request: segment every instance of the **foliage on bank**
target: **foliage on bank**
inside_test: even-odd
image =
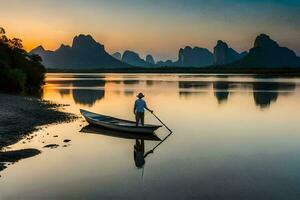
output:
[[[6,35],[4,29],[0,27],[0,90],[8,92],[19,93],[35,93],[39,91],[44,82],[45,67],[41,63],[42,59],[39,55],[29,54],[23,49],[22,40],[17,38],[10,39]]]

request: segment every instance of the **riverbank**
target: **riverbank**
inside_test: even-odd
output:
[[[36,130],[39,126],[70,121],[76,117],[71,114],[59,111],[59,109],[62,105],[55,104],[50,102],[40,100],[36,98],[23,96],[13,95],[4,94],[0,93],[0,149],[4,147],[15,143],[21,139],[26,135]]]
[[[37,155],[40,151],[31,149],[9,152],[1,152],[4,147],[11,145],[17,142],[29,134],[36,130],[41,126],[47,125],[55,123],[67,122],[72,120],[76,118],[76,116],[72,114],[63,112],[58,109],[63,106],[49,102],[40,100],[36,98],[23,96],[13,95],[4,94],[0,93],[0,158],[0,171],[5,168],[3,162],[17,161],[21,159]]]

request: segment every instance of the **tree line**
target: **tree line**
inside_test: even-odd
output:
[[[39,55],[31,54],[27,53],[23,48],[22,40],[18,38],[13,38],[11,39],[6,36],[6,32],[4,28],[0,27],[0,90],[8,92],[19,93],[34,93],[38,92],[41,88],[44,82],[45,68],[42,64],[42,59]]]

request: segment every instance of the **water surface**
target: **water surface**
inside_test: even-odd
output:
[[[126,119],[133,119],[133,105],[137,93],[144,92],[148,106],[175,132],[152,153],[146,157],[144,167],[140,169],[136,167],[133,154],[136,140],[113,137],[102,134],[81,133],[81,129],[87,125],[82,119],[66,124],[52,125],[37,132],[35,137],[30,143],[21,141],[11,148],[37,148],[43,151],[41,155],[18,162],[1,172],[0,185],[0,199],[204,199],[300,199],[300,122],[300,78],[265,78],[241,75],[229,75],[145,74],[54,74],[47,74],[43,99],[69,105],[64,110],[79,114],[79,109],[83,108],[95,112]],[[160,142],[154,141],[145,141],[145,153]],[[147,123],[160,124],[151,114],[147,113],[146,118]],[[168,135],[168,131],[162,128],[155,133],[162,139]],[[43,149],[44,145],[53,143],[61,146],[55,149]],[[64,147],[63,139],[71,139],[71,143]]]

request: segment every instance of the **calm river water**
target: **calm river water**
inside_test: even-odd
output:
[[[153,153],[146,156],[144,168],[136,167],[134,157],[135,140],[109,136],[103,133],[94,134],[81,130],[88,124],[81,118],[72,123],[53,125],[41,129],[30,143],[19,142],[11,147],[16,149],[23,148],[39,148],[43,153],[35,157],[23,160],[10,166],[0,174],[0,199],[38,199],[160,199],[267,199],[300,199],[300,78],[263,78],[239,75],[134,74],[47,74],[43,99],[69,105],[64,110],[80,115],[79,108],[125,119],[133,119],[133,105],[137,93],[143,92],[148,105],[174,132]],[[160,142],[145,140],[145,154]],[[156,133],[161,140],[168,135],[167,129],[161,128]],[[147,112],[146,123],[160,124],[151,114]],[[51,149],[41,148],[47,144],[59,144],[59,148]],[[63,139],[71,139],[70,143],[64,147]]]

